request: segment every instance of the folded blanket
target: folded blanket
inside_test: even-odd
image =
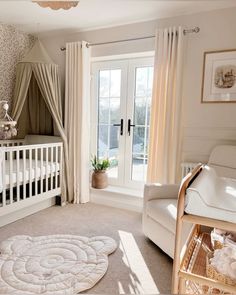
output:
[[[215,250],[214,255],[214,257],[210,259],[210,262],[213,267],[220,273],[229,277],[234,280],[236,280],[236,249],[232,247],[224,247],[223,249]]]

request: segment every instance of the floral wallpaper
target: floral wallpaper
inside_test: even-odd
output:
[[[23,33],[19,31],[13,26],[9,25],[0,24],[0,100],[7,100],[11,104],[14,88],[16,75],[16,66],[19,61],[25,56],[32,47],[36,39],[34,36]]]

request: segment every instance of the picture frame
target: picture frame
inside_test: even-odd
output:
[[[202,84],[202,88],[201,103],[236,103],[236,49],[228,49],[230,50],[210,51],[204,53],[203,73]]]

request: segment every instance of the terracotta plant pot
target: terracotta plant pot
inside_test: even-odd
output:
[[[92,177],[92,187],[98,189],[103,189],[107,187],[108,185],[108,177],[106,171],[107,170],[97,170],[93,172]]]

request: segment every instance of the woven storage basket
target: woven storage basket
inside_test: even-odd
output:
[[[233,286],[236,286],[236,280],[234,280],[227,276],[220,273],[210,264],[210,260],[213,256],[213,253],[211,252],[207,254],[206,259],[206,273],[207,277],[218,281],[225,284]]]

